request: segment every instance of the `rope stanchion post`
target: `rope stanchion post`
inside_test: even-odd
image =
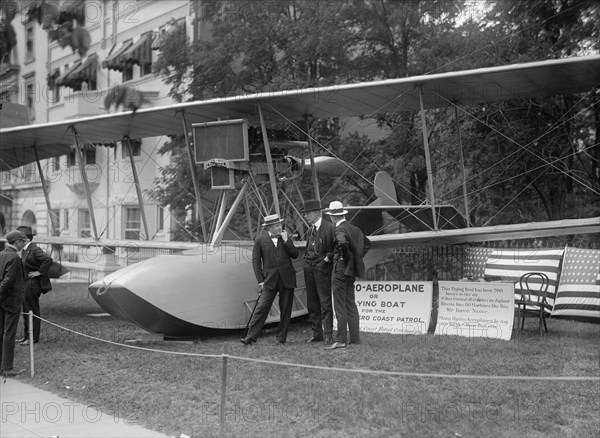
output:
[[[30,377],[33,377],[35,373],[34,362],[34,348],[33,325],[33,312],[30,310],[28,313],[28,334],[29,340],[30,362]]]
[[[228,348],[228,344],[226,343],[223,348],[223,357],[221,391],[220,416],[219,427],[219,437],[225,437],[224,431],[225,423],[226,420],[225,415],[226,392],[227,370]]]

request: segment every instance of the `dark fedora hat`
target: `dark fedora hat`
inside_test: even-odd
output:
[[[25,234],[30,240],[33,236],[33,231],[31,227],[30,226],[22,225],[23,226],[19,226],[15,229]]]
[[[315,199],[311,199],[306,201],[305,201],[302,212],[317,211],[323,210],[322,209],[321,201]]]

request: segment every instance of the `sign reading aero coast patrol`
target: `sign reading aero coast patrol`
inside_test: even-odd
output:
[[[480,337],[509,340],[511,336],[514,316],[514,283],[463,282],[439,281],[439,309],[435,335],[453,335],[469,337]]]
[[[356,281],[355,286],[355,295],[360,317],[360,331],[371,332],[405,334],[423,334],[427,333],[431,317],[433,283],[429,282],[365,281]]]

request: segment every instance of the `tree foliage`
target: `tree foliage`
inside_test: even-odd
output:
[[[210,26],[211,39],[189,42],[182,31],[170,33],[157,64],[171,86],[171,95],[179,100],[193,100],[249,93],[391,78],[579,55],[598,49],[599,8],[590,0],[551,0],[478,2],[488,10],[473,8],[473,1],[412,1],[362,0],[323,2],[299,1],[247,2],[203,1],[203,26]],[[461,129],[471,209],[471,222],[478,225],[599,215],[599,154],[596,136],[598,124],[597,94],[509,101],[469,108],[457,118],[448,108],[426,112],[426,121],[432,156],[436,203],[449,203],[463,209],[457,126]],[[351,163],[358,171],[326,183],[325,201],[336,197],[352,203],[367,202],[373,191],[370,183],[378,170],[386,170],[393,176],[401,203],[419,204],[427,201],[427,178],[419,113],[388,113],[375,115],[377,124],[389,134],[377,142],[350,130],[341,137],[336,121],[311,121],[311,132],[317,139],[316,154],[335,155]],[[159,181],[167,185],[176,181],[166,177]]]

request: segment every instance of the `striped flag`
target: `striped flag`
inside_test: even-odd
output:
[[[600,321],[600,250],[581,249],[566,247],[559,287],[552,316],[559,316],[578,317]]]
[[[463,273],[465,277],[472,279],[479,279],[484,277],[485,264],[488,257],[494,250],[493,248],[485,247],[470,247],[466,248]]]
[[[558,282],[559,270],[561,261],[564,251],[563,249],[496,249],[489,255],[485,265],[485,276],[500,277],[504,280],[515,282],[515,299],[521,299],[521,291],[519,280],[522,275],[531,272],[539,272],[548,276],[549,282],[549,286],[547,292],[547,301],[550,306],[554,305],[556,289]],[[529,283],[534,287],[540,284],[541,280],[540,277],[532,277]]]

